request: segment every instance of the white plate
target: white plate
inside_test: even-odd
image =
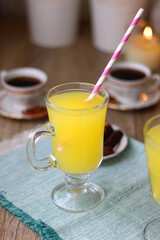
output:
[[[0,91],[0,115],[1,115],[8,118],[15,119],[23,119],[30,120],[40,118],[47,116],[47,112],[43,98],[43,95],[42,97],[39,101],[38,106],[34,107],[36,108],[29,109],[25,111],[22,111],[18,109],[14,108],[14,107],[7,95],[6,91],[5,90],[1,90],[3,91]]]
[[[115,153],[105,156],[103,156],[103,160],[109,159],[114,157],[121,153],[127,146],[128,142],[128,138],[124,131],[125,130],[123,130],[119,127],[116,125],[112,125],[110,126],[114,129],[112,130],[121,130],[123,134],[123,135],[121,139],[119,144],[115,147],[114,152]]]

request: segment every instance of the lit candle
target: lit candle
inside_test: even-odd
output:
[[[126,46],[126,60],[140,62],[146,65],[152,69],[150,70],[155,70],[159,68],[160,68],[160,44],[157,37],[153,35],[151,27],[147,26],[146,26],[143,32],[143,36],[142,34],[139,34],[133,35]]]

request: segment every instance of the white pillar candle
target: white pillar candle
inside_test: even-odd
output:
[[[160,44],[158,40],[157,36],[153,36],[152,31],[153,30],[149,27],[146,27],[144,30],[143,34],[144,35],[140,34],[133,35],[126,46],[126,60],[130,61],[134,61],[142,63],[146,65],[152,69],[153,70],[158,70],[156,69],[160,68]]]

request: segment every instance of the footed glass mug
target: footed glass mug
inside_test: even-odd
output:
[[[32,166],[38,170],[47,170],[55,167],[65,173],[65,182],[55,187],[52,192],[51,195],[53,203],[62,209],[72,212],[82,212],[90,210],[94,208],[100,204],[104,197],[104,193],[102,188],[90,182],[89,177],[91,172],[98,168],[102,160],[103,154],[103,142],[104,128],[107,106],[109,97],[107,92],[102,87],[91,101],[86,101],[94,86],[93,84],[81,83],[67,83],[54,87],[48,91],[45,99],[49,118],[49,124],[36,128],[30,135],[27,144],[27,156]],[[52,154],[44,159],[36,159],[36,146],[40,137],[45,135],[50,135],[52,144]]]
[[[153,117],[147,121],[145,125],[143,130],[144,134],[145,149],[146,149],[147,164],[150,182],[151,195],[158,204],[160,204],[160,115],[156,115],[158,116]],[[158,218],[148,223],[143,232],[145,240],[159,240],[160,238],[160,218]]]

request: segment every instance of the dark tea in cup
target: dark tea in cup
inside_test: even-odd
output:
[[[15,87],[21,87],[23,88],[28,87],[32,87],[37,85],[41,83],[41,80],[37,79],[39,78],[25,76],[21,76],[19,77],[15,77],[10,79],[6,81],[7,84]]]
[[[127,81],[127,80],[129,81],[140,80],[145,77],[145,73],[142,71],[130,68],[123,68],[119,69],[115,69],[111,70],[111,75],[114,77],[120,79],[118,80],[123,80]]]

